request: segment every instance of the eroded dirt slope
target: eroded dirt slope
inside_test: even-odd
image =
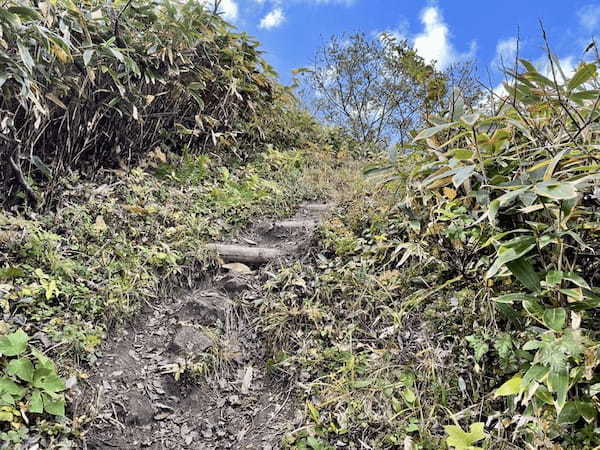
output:
[[[282,436],[302,418],[291,388],[270,377],[267,368],[266,344],[255,328],[253,303],[261,299],[261,287],[268,278],[267,270],[274,265],[289,264],[304,257],[309,249],[312,234],[330,205],[304,204],[293,219],[281,222],[263,221],[227,243],[239,246],[245,252],[251,255],[259,248],[266,248],[282,254],[268,265],[250,263],[247,257],[241,258],[246,264],[236,262],[236,255],[223,255],[227,262],[217,274],[207,279],[200,289],[147,305],[135,321],[106,343],[104,357],[99,360],[87,385],[80,388],[81,394],[75,404],[76,415],[84,414],[94,419],[82,442],[82,447],[89,449],[228,449],[279,449]]]

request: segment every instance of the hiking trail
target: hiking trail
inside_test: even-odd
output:
[[[279,448],[282,436],[294,423],[302,420],[302,410],[298,411],[292,387],[271,377],[267,369],[267,347],[256,328],[256,308],[252,305],[261,299],[261,287],[269,277],[268,269],[300,260],[306,257],[314,231],[332,205],[326,204],[302,204],[295,217],[282,221],[266,220],[258,223],[228,241],[209,245],[225,263],[218,272],[206,279],[198,289],[147,305],[130,324],[124,327],[105,343],[103,357],[98,360],[86,385],[78,387],[80,393],[74,403],[76,416],[85,415],[93,419],[82,440],[83,448],[92,449],[252,449],[263,450]],[[205,375],[192,379],[184,369],[199,362],[213,361]]]

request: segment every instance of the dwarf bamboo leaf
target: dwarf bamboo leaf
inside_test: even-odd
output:
[[[566,320],[566,310],[563,308],[554,308],[550,309],[546,309],[543,316],[543,320],[546,325],[550,328],[555,331],[560,331],[564,327]]]
[[[592,63],[587,64],[582,64],[577,71],[569,81],[566,87],[570,90],[574,89],[585,83],[595,76],[596,72],[596,65]]]
[[[571,183],[551,181],[547,181],[545,182],[539,183],[534,186],[534,190],[538,195],[556,200],[571,199],[577,197],[577,192],[574,185]]]
[[[440,132],[446,130],[455,125],[455,122],[452,122],[444,124],[425,129],[415,136],[414,141],[417,141],[429,138],[434,136]]]

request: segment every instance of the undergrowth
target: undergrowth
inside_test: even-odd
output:
[[[32,344],[54,358],[63,377],[77,380],[86,377],[85,365],[100,355],[99,345],[115,326],[138,311],[143,304],[176,294],[180,288],[192,288],[216,267],[216,259],[203,248],[203,243],[220,239],[246,225],[258,216],[279,217],[289,215],[302,199],[322,198],[327,183],[313,187],[306,177],[318,167],[334,166],[340,157],[330,146],[283,152],[270,149],[257,157],[254,162],[236,167],[218,165],[206,156],[155,153],[130,172],[116,171],[106,176],[101,185],[72,177],[62,181],[65,187],[57,211],[41,215],[31,211],[27,214],[12,214],[5,211],[0,216],[0,299],[4,314],[3,333],[27,333]],[[5,439],[14,443],[21,442],[27,434],[41,432],[46,438],[45,445],[51,446],[55,439],[76,436],[82,424],[65,419],[64,409],[39,411],[20,385],[25,381],[9,371],[14,362],[6,358],[7,373],[0,380],[0,394],[18,395],[15,400],[0,396],[0,420]],[[43,424],[59,427],[56,432],[48,433]],[[57,413],[49,422],[46,412]],[[12,355],[0,350],[7,358]]]
[[[286,442],[294,448],[515,449],[591,449],[600,446],[598,414],[600,375],[598,371],[599,330],[597,324],[600,294],[598,283],[599,220],[598,85],[596,63],[582,63],[571,77],[564,74],[554,56],[549,53],[551,74],[545,76],[526,60],[505,86],[510,95],[473,111],[464,105],[459,91],[443,115],[430,118],[430,127],[415,133],[413,151],[388,167],[376,164],[371,184],[363,181],[346,194],[335,216],[322,228],[312,263],[285,268],[272,278],[262,310],[262,328],[273,344],[272,371],[295,383],[305,404],[305,425],[286,436]]]

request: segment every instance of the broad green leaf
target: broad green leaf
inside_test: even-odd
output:
[[[586,100],[594,100],[600,95],[600,91],[598,90],[593,89],[591,90],[586,90],[573,92],[568,97],[577,102],[580,102]]]
[[[552,395],[546,387],[546,386],[542,385],[538,385],[538,386],[535,392],[535,397],[543,402],[548,405],[554,405],[554,400]]]
[[[588,81],[595,76],[596,72],[596,64],[592,63],[587,64],[582,64],[577,71],[569,81],[567,85],[568,90],[572,90],[578,87]]]
[[[468,160],[472,159],[473,155],[473,151],[466,149],[457,149],[453,151],[453,157],[457,160],[461,161],[464,160]]]
[[[58,416],[65,416],[65,401],[63,396],[58,396],[54,398],[49,395],[45,393],[42,393],[43,403],[44,409],[47,413]]]
[[[34,377],[32,385],[38,388],[48,392],[59,392],[65,390],[65,383],[54,372],[49,369],[43,367],[35,369]]]
[[[534,340],[530,340],[523,344],[522,348],[524,351],[537,350],[540,346],[541,345],[540,341]]]
[[[33,381],[34,368],[32,362],[27,358],[20,358],[11,360],[6,369],[7,373],[10,375],[16,376],[22,380],[29,382]]]
[[[308,401],[306,403],[311,417],[315,422],[319,423],[320,421],[320,415],[317,409],[313,404],[312,402]]]
[[[562,200],[574,198],[577,196],[577,191],[572,183],[550,181],[539,183],[534,186],[534,191],[540,196],[550,198],[554,200]]]
[[[39,390],[34,390],[31,395],[31,397],[28,404],[30,412],[35,413],[42,414],[43,412],[43,403],[41,393]]]
[[[27,391],[27,390],[8,378],[0,378],[0,394],[8,394],[19,399],[23,397]]]
[[[455,125],[455,122],[451,122],[444,124],[435,126],[423,130],[415,136],[414,141],[423,140],[431,137],[442,131],[443,131]]]
[[[470,127],[474,126],[476,122],[480,119],[481,115],[481,113],[474,113],[472,114],[466,114],[461,116],[461,121],[466,125]]]
[[[18,40],[17,45],[21,59],[29,71],[33,71],[32,70],[35,64],[33,59],[30,53],[28,48],[19,41]]]
[[[546,273],[545,281],[548,286],[558,286],[561,282],[563,279],[564,273],[561,271],[555,270],[551,270]]]
[[[543,180],[547,182],[551,180],[557,165],[565,154],[569,149],[565,149],[555,155],[552,159],[546,170],[544,174]]]
[[[567,280],[578,286],[583,288],[590,289],[589,285],[581,276],[574,272],[568,272],[563,274],[563,279]]]
[[[0,355],[15,356],[25,352],[27,348],[28,336],[23,330],[19,329],[13,333],[0,337]]]
[[[453,447],[457,450],[475,450],[481,448],[474,446],[474,444],[486,438],[484,431],[484,423],[478,421],[477,423],[471,424],[468,433],[458,426],[445,426],[444,429],[449,437],[446,440],[447,444]]]
[[[453,185],[457,188],[461,186],[464,182],[466,180],[474,173],[475,166],[469,166],[465,167],[461,167],[456,169],[453,177],[452,178]]]
[[[31,352],[38,362],[36,365],[37,369],[41,368],[45,368],[49,370],[49,373],[53,373],[57,371],[54,363],[51,359],[46,356],[41,352],[33,347],[32,346]]]
[[[402,390],[402,395],[407,403],[412,404],[417,400],[416,396],[413,391],[407,388],[403,391]]]
[[[498,388],[494,393],[494,397],[507,396],[516,395],[521,393],[523,389],[522,388],[522,378],[519,376],[515,376],[507,381]]]
[[[600,392],[600,383],[595,383],[589,387],[589,395],[591,396],[595,396],[599,394]]]
[[[17,15],[22,18],[26,20],[39,20],[40,16],[38,12],[33,8],[21,7],[13,6],[6,9],[10,12]]]
[[[93,49],[86,49],[83,54],[83,59],[85,67],[86,66],[88,66],[93,56],[95,50]]]
[[[0,88],[3,86],[8,79],[10,75],[8,73],[4,72],[0,72]]]
[[[522,257],[518,259],[507,263],[506,265],[513,274],[526,288],[530,289],[530,291],[535,292],[540,290],[540,279],[531,262],[526,258]]]
[[[557,412],[561,411],[566,402],[570,379],[569,378],[569,372],[567,368],[556,370],[552,370],[549,374],[547,381],[547,384],[550,391],[556,394],[557,397],[555,401],[555,405]]]
[[[537,364],[530,367],[523,377],[524,383],[528,384],[532,381],[542,382],[548,374],[550,370],[550,368]]]
[[[528,72],[536,72],[537,70],[533,64],[529,61],[524,59],[519,58],[519,62],[523,65]]]
[[[543,316],[545,310],[543,306],[539,303],[537,299],[532,297],[533,298],[527,298],[523,300],[523,306],[528,313],[532,316],[539,319]]]
[[[596,408],[592,402],[578,401],[568,401],[564,406],[557,419],[558,424],[568,425],[575,424],[581,417],[589,423],[593,421],[597,415],[597,411]]]
[[[507,263],[523,257],[536,246],[535,238],[531,236],[520,236],[509,241],[501,245],[497,251],[497,258],[486,274],[485,277],[489,279],[495,275],[501,267]]]
[[[534,72],[529,72],[522,75],[526,80],[537,82],[538,86],[542,86],[554,88],[554,84],[553,81],[536,71]]]
[[[496,303],[511,304],[515,302],[521,302],[527,299],[535,299],[532,296],[522,292],[517,292],[519,293],[515,293],[505,294],[500,296],[493,299]]]
[[[550,309],[546,309],[543,315],[544,324],[554,331],[559,331],[563,329],[565,325],[566,319],[567,314],[565,308],[552,308]]]

